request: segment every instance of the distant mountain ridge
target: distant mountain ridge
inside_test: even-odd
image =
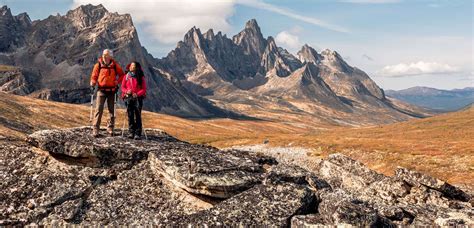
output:
[[[252,19],[247,22],[243,30],[230,39],[219,31],[216,35],[212,29],[203,33],[199,28],[193,27],[167,56],[157,61],[157,67],[163,75],[175,75],[186,88],[219,104],[227,109],[238,112],[254,115],[254,110],[265,108],[274,112],[283,112],[302,113],[319,117],[326,121],[350,124],[375,122],[379,123],[405,120],[414,116],[424,116],[413,110],[404,110],[389,99],[386,99],[384,91],[363,71],[346,63],[338,52],[327,49],[319,53],[307,44],[302,47],[296,57],[283,48],[278,47],[272,36],[264,38],[256,20]]]
[[[412,104],[428,108],[433,109],[444,111],[454,111],[458,110],[471,103],[474,102],[474,87],[468,87],[461,89],[446,90],[438,89],[427,87],[412,87],[410,88],[396,91],[392,90],[387,90],[386,95]]]

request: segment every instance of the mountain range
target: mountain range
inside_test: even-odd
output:
[[[392,90],[387,90],[386,95],[409,103],[431,109],[442,111],[455,111],[461,109],[470,104],[474,103],[474,87],[467,87],[463,89],[444,90],[426,87],[412,87],[410,88],[396,91]]]
[[[230,38],[220,32],[216,33],[211,29],[204,33],[194,26],[167,56],[161,59],[153,58],[141,44],[130,15],[109,12],[101,5],[83,5],[62,15],[50,16],[46,19],[31,21],[26,13],[13,16],[7,6],[0,7],[0,64],[14,66],[15,70],[0,72],[0,90],[12,93],[51,100],[75,103],[89,102],[88,83],[91,69],[102,49],[108,48],[114,50],[116,59],[122,66],[133,60],[141,61],[149,88],[145,109],[152,111],[187,117],[236,117],[249,116],[265,119],[309,118],[317,122],[341,125],[362,125],[395,122],[428,115],[426,110],[386,97],[384,91],[363,71],[346,63],[338,52],[327,49],[319,53],[308,45],[304,45],[296,56],[277,45],[272,37],[264,38],[256,20],[249,20],[242,31]]]

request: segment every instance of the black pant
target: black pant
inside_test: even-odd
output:
[[[129,128],[129,133],[132,134],[136,135],[141,136],[142,130],[142,125],[141,112],[143,104],[143,97],[139,97],[134,99],[135,98],[126,99],[125,102],[127,109]]]

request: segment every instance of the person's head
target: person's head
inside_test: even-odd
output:
[[[113,51],[109,49],[105,49],[104,51],[103,49],[102,56],[103,61],[107,63],[111,61],[110,60],[113,58]]]
[[[136,72],[137,66],[136,62],[131,62],[129,69],[130,71],[135,72]]]
[[[144,76],[144,72],[143,71],[140,63],[136,61],[132,61],[129,66],[129,71],[134,72],[137,77],[139,85],[141,85]]]

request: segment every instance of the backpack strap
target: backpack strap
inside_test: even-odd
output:
[[[103,65],[103,61],[99,60],[98,59],[99,69],[99,73],[101,69],[110,69],[112,68],[109,66],[105,66]],[[113,64],[113,68],[112,69],[114,69],[115,74],[117,74],[117,70],[116,63],[114,60],[111,60],[111,64]]]

